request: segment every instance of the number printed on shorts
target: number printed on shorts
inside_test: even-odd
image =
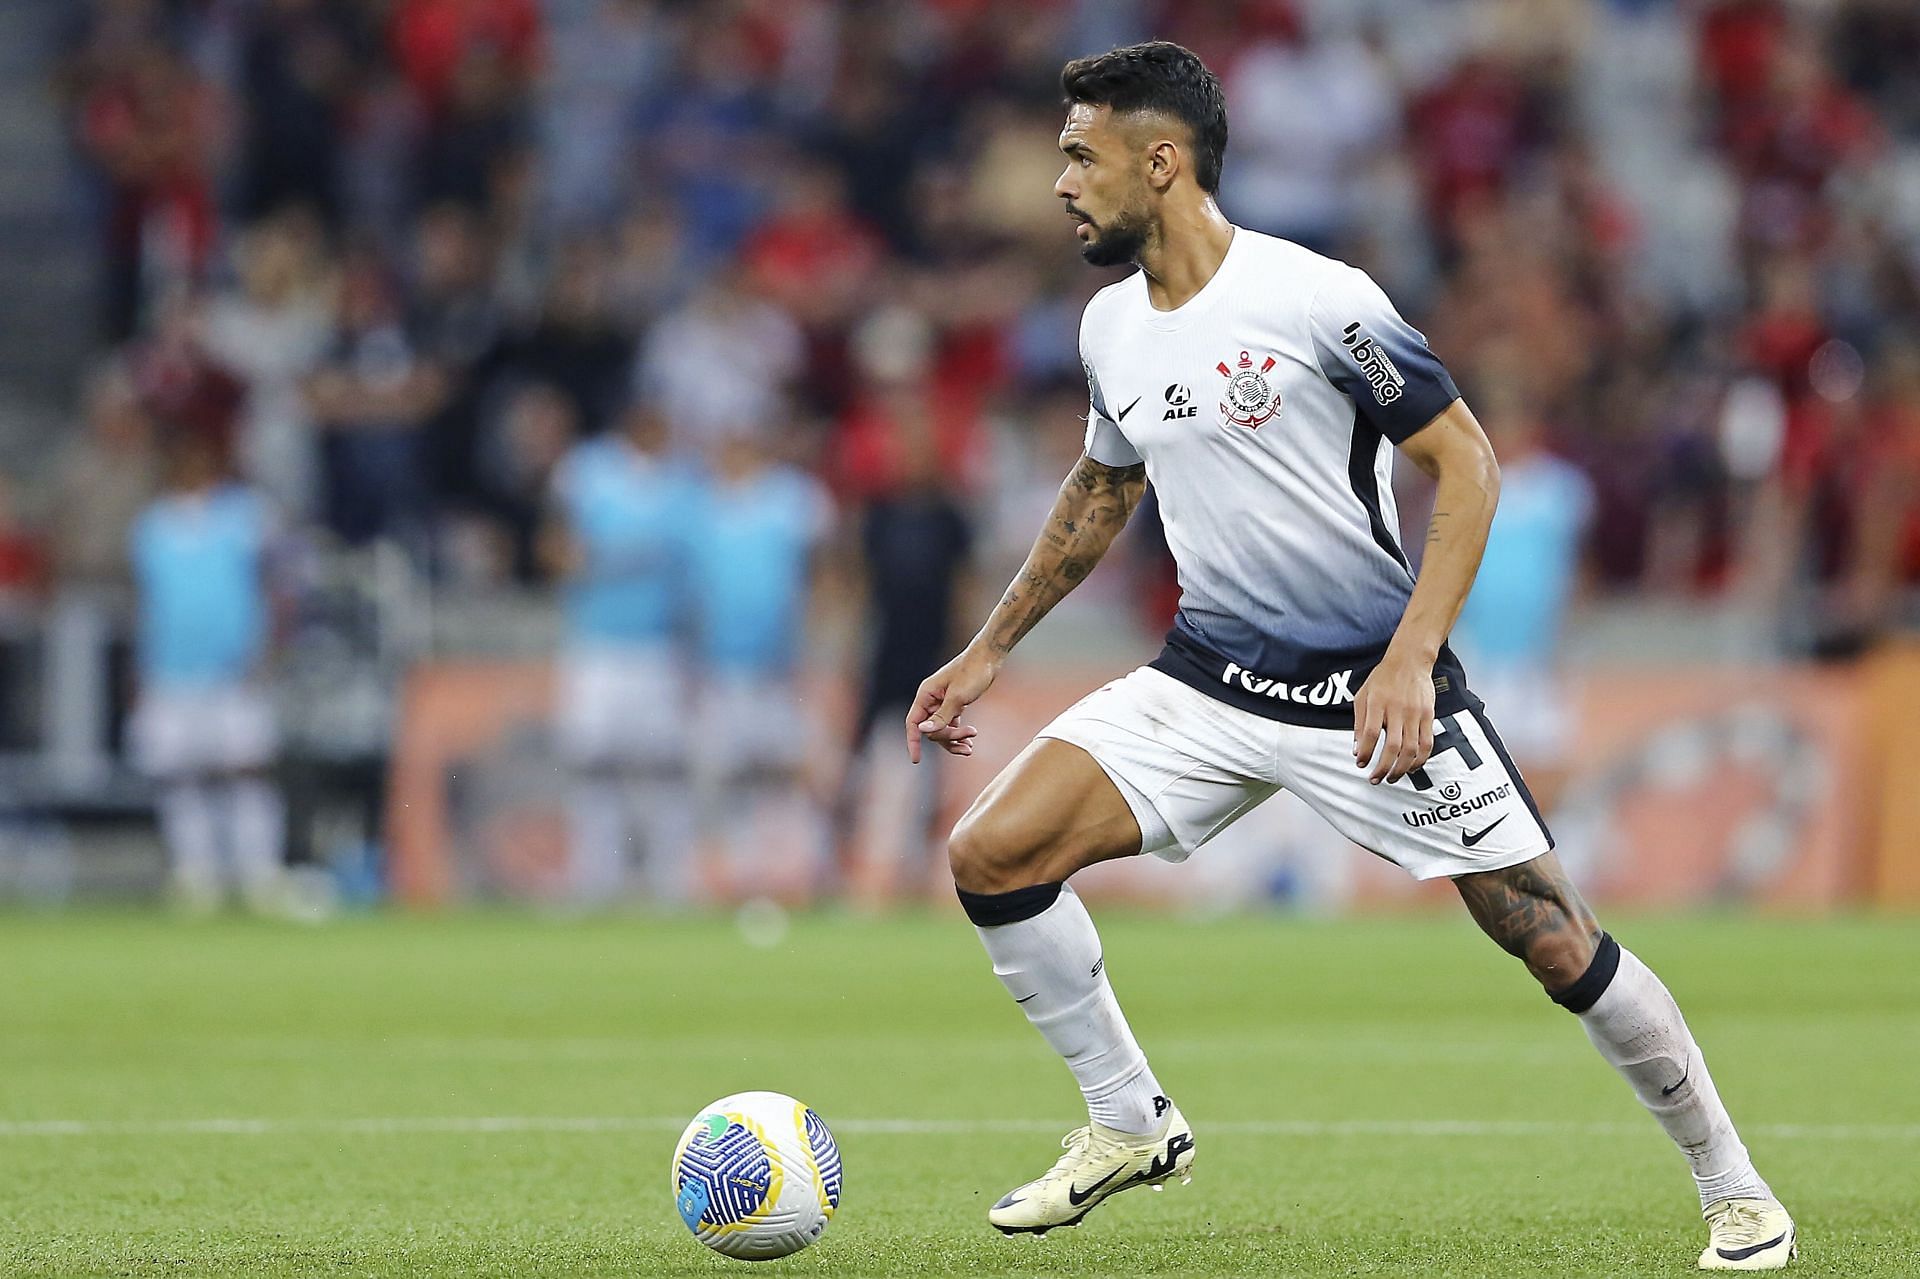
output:
[[[1450,715],[1440,720],[1442,729],[1435,737],[1428,763],[1449,751],[1457,752],[1470,771],[1479,768],[1483,762],[1475,747],[1460,728],[1457,715]],[[1424,766],[1408,774],[1417,790],[1423,792],[1433,789],[1434,785]]]

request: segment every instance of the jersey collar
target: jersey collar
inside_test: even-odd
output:
[[[1144,271],[1138,272],[1139,294],[1147,325],[1157,330],[1170,331],[1180,329],[1210,309],[1219,296],[1227,287],[1225,280],[1242,250],[1242,245],[1250,236],[1236,224],[1226,252],[1214,273],[1192,297],[1178,307],[1168,310],[1156,309],[1151,302]]]

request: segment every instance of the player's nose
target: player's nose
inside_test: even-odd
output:
[[[1064,169],[1054,185],[1053,190],[1054,194],[1063,200],[1070,201],[1078,194],[1077,186],[1071,182],[1073,169],[1071,164]]]

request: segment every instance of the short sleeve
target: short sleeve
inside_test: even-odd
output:
[[[1354,403],[1358,413],[1396,444],[1420,430],[1460,397],[1457,386],[1420,331],[1407,324],[1375,282],[1359,269],[1347,268],[1323,284],[1311,307],[1310,322],[1316,355],[1322,374]]]
[[[1084,447],[1087,456],[1099,464],[1115,467],[1140,465],[1144,461],[1127,439],[1110,411],[1100,386],[1098,375],[1087,352],[1086,335],[1086,321],[1083,316],[1080,345],[1083,369],[1088,382],[1089,402]]]

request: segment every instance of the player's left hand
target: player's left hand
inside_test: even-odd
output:
[[[1405,657],[1391,649],[1363,683],[1355,698],[1355,764],[1368,772],[1372,784],[1396,782],[1424,764],[1432,752],[1435,699],[1431,662]]]

